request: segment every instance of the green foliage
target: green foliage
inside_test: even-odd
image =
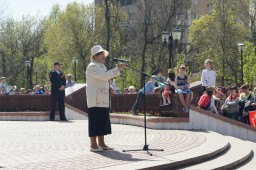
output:
[[[251,88],[254,84],[256,79],[256,48],[252,43],[248,42],[246,44],[246,48],[243,54],[244,68],[244,75],[245,83],[249,85],[250,85]]]
[[[128,88],[130,86],[134,86],[136,90],[136,91],[140,90],[140,85],[139,87],[140,80],[137,78],[135,77],[140,77],[140,74],[136,71],[132,68],[134,68],[136,69],[138,66],[138,62],[128,57],[122,56],[121,59],[128,60],[129,62],[127,68],[122,71],[121,75],[116,78],[116,83],[118,87],[119,87],[122,92],[124,91],[124,88]],[[133,67],[131,68],[129,67]]]
[[[85,6],[82,2],[81,4],[75,2],[67,5],[66,9],[63,11],[59,11],[59,6],[54,6],[50,16],[47,20],[46,25],[45,36],[44,41],[46,45],[48,53],[43,59],[46,63],[52,63],[57,60],[62,62],[64,64],[62,68],[65,73],[74,73],[74,67],[72,63],[72,57],[78,57],[79,61],[77,65],[77,76],[78,82],[85,82],[85,71],[87,66],[90,62],[90,50],[93,45],[100,44],[104,47],[105,42],[106,38],[106,33],[104,15],[104,8],[97,6],[96,10],[93,5]],[[111,10],[111,14],[115,19],[111,19],[111,41],[110,60],[119,54],[119,56],[122,46],[121,42],[121,37],[118,24],[116,23],[125,18],[125,14],[118,10],[121,7],[114,5],[109,6]],[[52,68],[52,64],[51,64],[46,67],[50,70]]]
[[[90,50],[93,45],[99,44],[106,48],[107,44],[107,39],[109,39],[109,50],[110,54],[108,58],[110,69],[116,65],[110,61],[114,58],[122,56],[130,61],[129,65],[140,71],[142,70],[149,74],[155,69],[159,68],[163,70],[163,75],[167,78],[168,63],[169,55],[168,44],[163,44],[161,40],[161,31],[167,30],[171,30],[177,26],[177,13],[181,12],[188,3],[184,1],[173,1],[173,3],[163,3],[156,1],[145,1],[145,10],[138,10],[136,21],[136,26],[132,26],[128,13],[123,10],[121,6],[113,1],[108,1],[109,6],[109,15],[105,17],[106,13],[105,4],[101,6],[87,5],[75,2],[68,4],[63,11],[58,4],[54,5],[49,15],[46,19],[41,19],[33,17],[24,17],[19,22],[12,19],[1,20],[0,27],[0,53],[1,57],[0,62],[2,75],[7,77],[9,84],[14,84],[21,88],[26,86],[26,76],[28,72],[30,88],[35,85],[35,66],[39,70],[37,75],[38,85],[50,84],[48,76],[49,71],[53,69],[53,62],[58,61],[63,62],[62,69],[66,74],[70,73],[74,74],[74,66],[71,59],[76,56],[79,60],[77,67],[77,79],[79,83],[85,82],[85,71],[87,66],[90,62]],[[229,84],[233,83],[238,84],[241,82],[241,67],[240,54],[237,49],[237,43],[251,38],[251,31],[246,23],[243,19],[250,17],[245,17],[245,12],[241,13],[241,7],[240,3],[244,2],[245,6],[249,6],[248,1],[216,0],[212,1],[213,9],[211,15],[207,15],[201,16],[199,20],[193,20],[191,27],[189,29],[189,38],[192,43],[191,53],[185,55],[184,53],[179,54],[182,50],[178,51],[175,46],[174,53],[174,65],[187,64],[187,73],[190,77],[191,82],[200,80],[200,74],[191,74],[196,71],[199,72],[204,68],[204,60],[209,58],[213,60],[215,69],[217,74],[217,84],[220,84],[222,75],[225,77],[225,84]],[[246,50],[244,53],[244,80],[250,85],[254,84],[256,72],[255,61],[255,47],[248,40]],[[129,67],[123,71],[122,75],[116,78],[119,89],[127,88],[131,85],[135,86],[138,91],[141,85],[141,74]],[[27,59],[31,61],[31,67],[27,71],[23,62]],[[110,30],[107,30],[106,17],[110,22]],[[179,25],[184,31],[188,25]],[[172,9],[176,9],[174,13],[166,12]],[[196,69],[191,65],[187,63],[192,61]],[[106,35],[110,31],[110,38]],[[178,70],[176,65],[174,71]],[[132,41],[132,45],[128,43]]]
[[[237,48],[237,43],[246,39],[249,34],[248,30],[242,21],[238,19],[239,15],[238,7],[238,3],[234,3],[234,1],[228,0],[224,1],[212,0],[213,6],[212,15],[207,15],[201,16],[199,20],[193,20],[192,26],[190,28],[190,33],[189,37],[192,44],[192,48],[193,52],[192,57],[196,65],[201,66],[199,69],[203,69],[203,63],[205,59],[212,59],[214,63],[214,68],[217,73],[217,84],[220,84],[222,74],[225,78],[225,84],[235,83],[239,84],[241,70],[239,66],[241,61],[240,60],[240,55]]]
[[[94,30],[93,15],[93,6],[86,6],[75,2],[67,5],[66,9],[63,11],[59,11],[59,6],[54,6],[52,10],[51,14],[46,23],[46,27],[44,41],[46,45],[48,53],[43,59],[47,65],[48,70],[52,70],[52,63],[55,61],[59,61],[64,64],[62,68],[66,74],[69,73],[74,73],[74,66],[72,62],[72,57],[78,57],[77,72],[78,82],[84,82],[85,78],[85,71],[86,67],[90,61],[90,47],[92,47],[93,41]]]
[[[7,82],[12,85],[15,85],[19,87],[27,87],[32,88],[33,84],[33,72],[35,63],[34,59],[41,56],[44,52],[43,45],[42,46],[43,28],[44,30],[43,23],[44,21],[34,17],[26,16],[28,17],[23,17],[22,21],[16,21],[12,19],[3,20],[1,23],[0,34],[0,40],[1,68],[2,76],[7,77]],[[25,67],[25,60],[30,60],[32,66],[27,69]]]

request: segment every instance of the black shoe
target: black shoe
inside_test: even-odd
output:
[[[59,121],[68,122],[68,120],[67,119],[63,119]]]

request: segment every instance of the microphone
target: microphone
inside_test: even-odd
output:
[[[115,58],[113,58],[113,61],[120,62],[130,62],[128,60],[124,60]]]

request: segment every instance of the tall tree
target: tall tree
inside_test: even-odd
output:
[[[199,53],[193,56],[197,65],[201,65],[203,67],[202,63],[204,59],[209,58],[213,59],[215,64],[215,68],[217,72],[218,78],[218,82],[224,85],[224,77],[227,84],[233,82],[237,85],[240,83],[239,78],[241,71],[240,67],[241,63],[240,59],[240,55],[237,49],[237,43],[243,40],[248,36],[248,32],[244,26],[243,22],[239,21],[239,11],[237,11],[238,4],[231,0],[213,0],[213,7],[212,14],[203,16],[198,20],[194,20],[190,29],[190,37],[194,51]]]
[[[149,72],[156,68],[160,68],[167,71],[168,67],[168,62],[169,58],[168,51],[163,44],[161,39],[161,35],[162,31],[171,31],[177,27],[181,28],[185,32],[189,24],[185,22],[188,21],[188,10],[190,6],[189,1],[183,0],[180,1],[174,0],[167,1],[163,0],[156,1],[150,0],[144,0],[137,3],[137,12],[136,23],[137,25],[133,28],[137,35],[136,40],[136,52],[140,54],[140,61],[141,65],[140,69],[142,72],[149,71]],[[143,85],[143,76],[140,76],[140,82],[141,88]],[[185,39],[183,35],[183,41]],[[133,11],[131,8],[131,13]]]
[[[71,73],[73,67],[71,62],[73,57],[78,57],[79,61],[78,66],[82,71],[78,71],[78,77],[85,79],[84,73],[89,60],[90,53],[90,49],[93,43],[94,37],[94,19],[93,21],[94,10],[92,5],[88,6],[74,2],[75,3],[68,4],[64,11],[59,11],[58,5],[54,7],[50,16],[46,23],[46,33],[44,41],[47,47],[48,52],[47,56],[52,62],[55,60],[59,60],[65,63],[63,68],[67,71]]]

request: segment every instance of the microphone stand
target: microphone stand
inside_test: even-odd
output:
[[[142,74],[143,78],[144,90],[144,96],[145,94],[144,99],[144,134],[145,142],[143,148],[144,149],[128,150],[123,150],[123,152],[138,151],[146,151],[151,157],[153,154],[149,152],[150,150],[153,151],[165,151],[162,149],[149,149],[149,145],[147,143],[147,134],[146,127],[147,129],[146,125],[147,127],[146,114],[146,99],[145,88],[146,82],[145,80],[147,76],[152,78],[158,81],[160,80],[157,79],[152,77],[144,72],[142,72],[134,68],[129,66],[130,65],[125,65],[129,68],[138,72]]]

